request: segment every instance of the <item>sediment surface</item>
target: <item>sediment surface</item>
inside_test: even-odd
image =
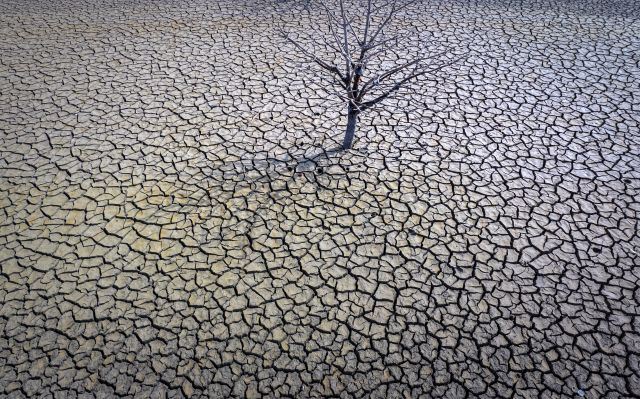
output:
[[[340,108],[307,79],[294,50],[273,33],[279,17],[262,1],[0,1],[0,397],[125,397],[560,398],[628,398],[640,392],[640,239],[638,232],[640,209],[640,7],[633,1],[423,1],[402,17],[432,35],[434,54],[445,47],[468,56],[419,83],[421,88],[362,116],[354,150],[315,155],[339,144],[345,122]],[[305,29],[309,14],[286,20],[292,29]]]

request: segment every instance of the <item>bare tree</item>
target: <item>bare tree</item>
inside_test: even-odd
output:
[[[306,34],[288,32],[281,28],[280,33],[309,61],[317,65],[326,76],[330,77],[330,83],[336,89],[331,92],[347,103],[347,123],[342,148],[347,149],[351,148],[355,134],[359,115],[393,95],[406,85],[421,76],[435,72],[452,63],[450,62],[434,67],[426,62],[432,57],[427,57],[424,52],[424,41],[420,36],[412,37],[406,31],[394,25],[395,18],[418,0],[314,0],[326,18],[324,29],[313,29]]]

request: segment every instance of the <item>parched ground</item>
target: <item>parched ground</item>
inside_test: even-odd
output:
[[[405,19],[434,37],[434,50],[447,47],[469,56],[422,82],[419,92],[385,111],[364,115],[354,150],[308,159],[340,142],[344,122],[339,109],[309,83],[291,48],[272,34],[277,18],[263,0],[0,1],[0,397],[145,397],[540,398],[628,398],[640,394],[640,24],[640,6],[634,1],[422,1]],[[313,16],[301,13],[285,22],[302,30]]]

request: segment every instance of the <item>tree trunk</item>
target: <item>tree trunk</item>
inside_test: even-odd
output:
[[[358,116],[359,112],[351,106],[349,106],[348,119],[347,125],[343,143],[342,147],[344,151],[351,148],[355,133]]]

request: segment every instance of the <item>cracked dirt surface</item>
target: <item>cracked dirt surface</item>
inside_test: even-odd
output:
[[[273,36],[274,17],[261,1],[0,1],[0,397],[390,397],[628,398],[640,393],[640,239],[637,232],[640,207],[640,7],[632,1],[425,2],[404,17],[434,34],[442,45],[467,49],[470,58],[437,74],[418,95],[391,111],[364,114],[354,150],[308,159],[321,148],[333,148],[342,139],[341,111],[304,83],[304,73],[294,65],[292,50]],[[305,26],[305,14],[290,23]]]

